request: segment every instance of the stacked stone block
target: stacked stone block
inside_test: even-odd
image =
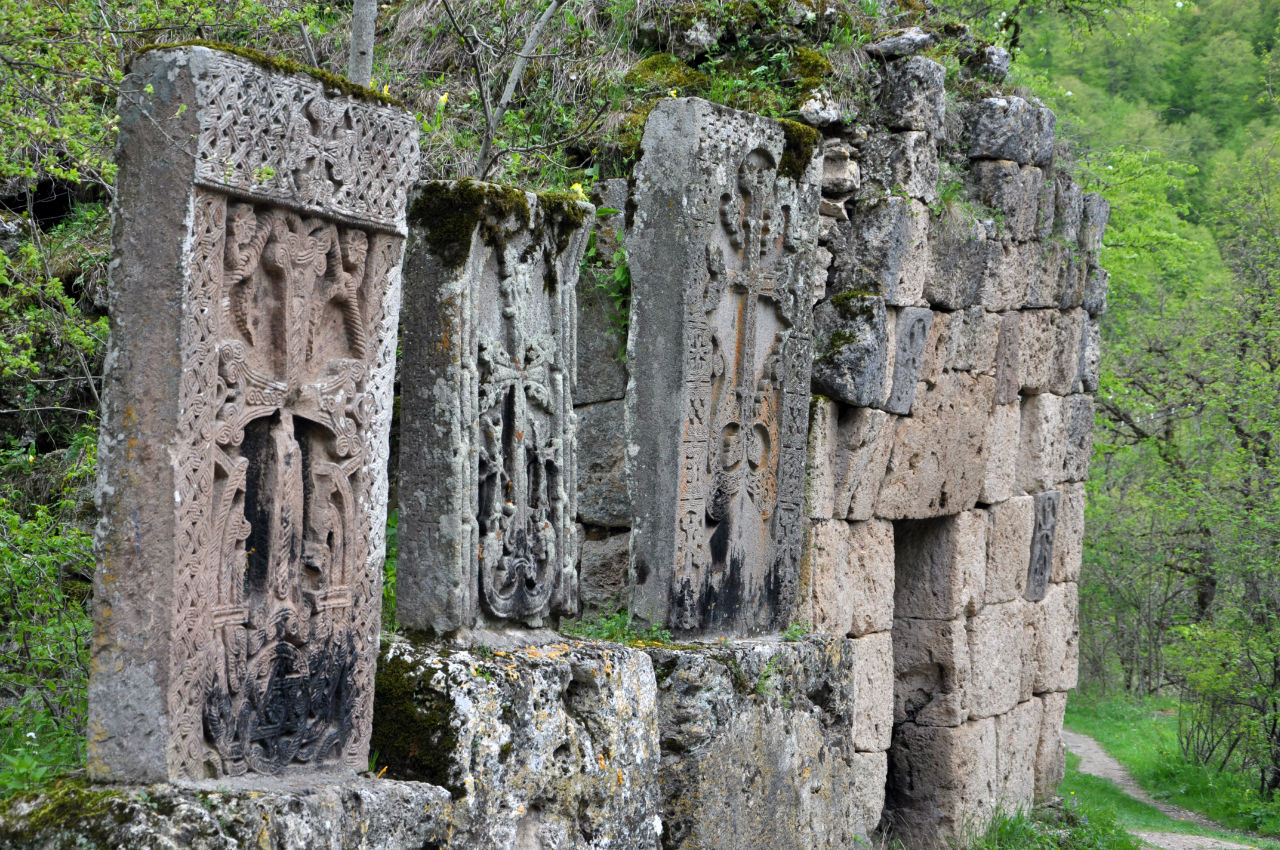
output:
[[[815,359],[809,457],[810,606],[815,628],[886,647],[874,667],[893,671],[869,676],[868,703],[892,707],[891,735],[859,743],[889,750],[884,824],[911,846],[925,847],[984,821],[996,808],[1015,809],[1053,792],[1064,768],[1060,732],[1066,692],[1076,685],[1077,595],[1083,533],[1084,481],[1090,456],[1098,360],[1097,316],[1105,307],[1106,274],[1097,266],[1107,202],[1083,193],[1065,170],[1054,169],[1053,113],[1019,97],[990,97],[950,113],[945,107],[942,65],[894,50],[881,66],[878,123],[827,133],[820,244],[829,263],[815,308]]]

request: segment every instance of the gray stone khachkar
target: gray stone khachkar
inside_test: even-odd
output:
[[[111,301],[112,324],[100,453],[100,521],[89,717],[89,775],[95,779],[147,781],[213,778],[303,770],[366,768],[379,630],[388,451],[406,197],[417,168],[416,126],[410,115],[335,91],[309,75],[285,74],[206,47],[186,47],[142,53],[123,85]]]
[[[462,629],[517,625],[541,626],[550,613],[576,613],[575,452],[572,386],[575,367],[575,288],[592,206],[561,195],[543,196],[475,181],[424,183],[413,202],[405,270],[404,375],[413,377],[402,392],[399,551],[396,618],[406,626],[446,634]]]
[[[635,613],[684,633],[755,633],[786,626],[797,592],[803,543],[804,468],[811,370],[812,274],[818,216],[820,166],[816,132],[692,99],[665,99],[653,111],[645,128],[642,157],[634,170],[634,223],[626,238],[633,296],[628,355],[634,389],[627,406],[628,457],[636,513],[631,549]]]

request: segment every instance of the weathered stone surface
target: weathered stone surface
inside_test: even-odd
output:
[[[894,702],[894,724],[910,722],[920,725],[939,726],[957,726],[967,719],[964,696],[971,677],[971,664],[965,618],[950,620],[895,619],[893,627]]]
[[[848,640],[813,637],[792,645],[768,641],[738,642],[701,651],[651,649],[658,680],[658,712],[664,757],[659,777],[663,793],[663,848],[738,850],[745,834],[764,847],[843,850],[854,845],[874,827],[878,814],[859,793],[884,783],[881,760],[854,751],[858,653]]]
[[[986,309],[998,312],[1020,309],[1029,303],[1034,290],[1040,289],[1041,268],[1044,248],[1038,241],[1017,242],[1007,237],[1003,237],[988,247],[988,261],[979,300]]]
[[[998,805],[1000,793],[997,734],[994,718],[985,718],[949,728],[923,726],[907,723],[896,727],[887,789],[884,822],[894,837],[915,850],[935,850],[946,846],[950,836],[959,835],[965,830],[981,830]]]
[[[1005,714],[1017,705],[1021,692],[1024,633],[1024,601],[1016,599],[1011,601],[988,605],[969,619],[967,629],[972,672],[965,694],[965,705],[970,719]]]
[[[1072,388],[1076,391],[1090,393],[1095,393],[1099,387],[1101,352],[1101,341],[1099,324],[1097,320],[1091,318],[1085,322],[1081,345],[1079,365],[1079,376],[1077,384]]]
[[[1092,452],[1094,417],[1094,400],[1092,395],[1078,394],[1063,398],[1062,411],[1064,422],[1064,439],[1062,467],[1058,476],[1058,482],[1077,482],[1085,480],[1088,473]]]
[[[1034,782],[1034,795],[1037,800],[1049,799],[1055,795],[1065,773],[1065,750],[1061,735],[1067,698],[1067,694],[1050,692],[1037,697],[1042,705],[1041,724],[1036,751]]]
[[[1082,199],[1082,212],[1079,236],[1080,249],[1091,255],[1090,258],[1096,261],[1096,256],[1103,244],[1103,236],[1110,212],[1109,202],[1098,193],[1086,193]]]
[[[1047,591],[1054,558],[1053,553],[1056,536],[1057,515],[1061,497],[1060,491],[1054,490],[1036,494],[1034,498],[1035,522],[1032,540],[1025,595],[1028,600],[1037,601],[1044,599]]]
[[[167,785],[82,787],[67,779],[47,791],[11,798],[0,810],[0,844],[12,850],[61,850],[65,848],[128,848],[132,850],[232,850],[248,847],[269,847],[275,850],[341,850],[358,847],[405,850],[445,846],[449,839],[450,796],[446,789],[425,783],[353,778],[337,784],[331,778],[317,782],[278,782],[275,787],[245,788],[243,781],[229,780],[193,787]]]
[[[1096,317],[1106,312],[1110,276],[1107,271],[1095,265],[1090,267],[1087,275],[1082,305],[1091,316]]]
[[[1082,191],[1069,172],[1061,170],[1054,172],[1055,208],[1055,231],[1062,241],[1074,245],[1079,243],[1080,227],[1083,215],[1084,203]]]
[[[1062,485],[1056,516],[1050,582],[1073,582],[1079,579],[1082,563],[1086,499],[1084,483]]]
[[[600,537],[585,534],[581,538],[579,565],[579,592],[580,606],[584,616],[599,613],[611,613],[625,606],[627,595],[627,576],[630,536],[628,531]]]
[[[1034,798],[1038,746],[1043,724],[1043,706],[1039,699],[1032,698],[1020,703],[1011,711],[995,718],[996,737],[998,805],[1006,811],[1026,810],[1032,805]]]
[[[973,613],[983,605],[987,522],[985,511],[978,509],[933,519],[901,521],[894,525],[895,561],[894,616],[944,620],[956,617],[966,612]]]
[[[998,404],[993,407],[983,448],[986,464],[979,493],[979,501],[991,504],[999,503],[1014,495],[1018,454],[1020,442],[1021,406],[1015,402],[1008,404]]]
[[[390,777],[420,780],[447,788],[453,800],[449,817],[453,845],[498,850],[536,839],[535,846],[580,848],[614,846],[657,848],[661,828],[654,816],[662,803],[659,788],[659,701],[652,664],[644,652],[615,645],[568,642],[481,654],[394,639],[385,643],[379,665],[374,745]]]
[[[614,255],[625,241],[625,211],[627,199],[627,181],[622,178],[597,181],[592,187],[591,202],[600,210],[618,210],[611,214],[597,214],[592,226],[595,248],[594,258],[583,264],[577,283],[576,378],[573,388],[574,405],[582,405],[624,398],[627,380],[626,364],[621,354],[625,344],[625,335],[618,332],[613,314],[615,307],[601,285],[614,271]]]
[[[870,519],[873,515],[879,491],[893,445],[897,418],[885,412],[868,408],[845,408],[840,411],[836,448],[835,510],[837,516],[845,515],[847,519],[858,521]]]
[[[585,203],[564,205],[494,184],[438,181],[420,186],[406,252],[403,372],[416,378],[404,386],[401,399],[399,565],[396,615],[403,625],[442,634],[465,628],[522,622],[537,627],[552,612],[576,611],[576,454],[571,388],[575,354],[572,324],[577,274],[588,235],[584,225],[592,208]]]
[[[917,380],[932,385],[937,384],[947,363],[950,337],[950,327],[954,313],[934,312],[921,360],[921,365]]]
[[[967,73],[986,78],[998,83],[1004,80],[1008,73],[1011,62],[1011,57],[1007,49],[994,45],[987,45],[979,50],[973,57],[966,61],[961,73]]]
[[[986,376],[972,376],[966,373],[946,373],[935,387],[921,386],[910,417],[899,420],[888,466],[877,497],[876,515],[885,519],[922,518],[966,510],[976,503],[986,466],[983,449],[996,380]],[[946,440],[939,440],[940,433],[948,435]]]
[[[862,407],[885,406],[889,348],[887,318],[883,298],[843,292],[817,305],[814,310],[814,327],[816,359],[813,365],[812,382],[816,390],[845,404]]]
[[[336,93],[310,76],[282,73],[209,48],[188,46],[139,54],[122,91],[111,276],[111,329],[99,450],[100,482],[88,729],[88,770],[92,779],[146,781],[366,768],[381,596],[388,448],[407,191],[417,169],[416,125],[411,115]]]
[[[885,72],[885,82],[882,89],[881,102],[886,125],[894,130],[914,130],[935,133],[940,129],[945,111],[945,83],[946,69],[941,64],[920,56],[913,56],[904,60],[887,64]]]
[[[1058,396],[1046,393],[1023,398],[1020,414],[1020,434],[1017,461],[1017,489],[1033,494],[1054,488],[1061,478],[1066,450],[1066,431],[1063,416],[1063,400]]]
[[[844,291],[864,291],[881,295],[890,306],[912,306],[921,298],[928,265],[928,237],[930,213],[921,202],[895,196],[856,203],[839,246],[833,247],[834,258],[829,289],[834,293]]]
[[[987,604],[1003,602],[1024,597],[1035,524],[1035,498],[1031,496],[1018,496],[988,507],[987,558],[985,577],[985,600]]]
[[[995,368],[996,386],[994,400],[995,404],[1002,405],[1018,402],[1021,388],[1020,370],[1021,354],[1021,312],[1011,312],[1003,315],[1000,325]]]
[[[1041,606],[1044,613],[1043,625],[1038,629],[1036,647],[1037,665],[1034,686],[1035,693],[1073,690],[1077,685],[1079,651],[1078,640],[1078,593],[1076,583],[1050,584]]]
[[[843,518],[844,512],[836,513],[835,502],[837,466],[836,458],[838,439],[839,406],[824,396],[814,395],[810,405],[810,418],[806,464],[807,479],[806,492],[807,515],[814,520],[829,519],[835,517]]]
[[[953,314],[949,326],[947,345],[946,369],[957,371],[970,371],[981,374],[994,374],[1001,318],[999,314],[988,312],[980,307],[972,307]]]
[[[814,522],[811,532],[811,557],[814,628],[818,631],[856,637],[892,627],[894,612],[894,536],[892,523],[878,520],[851,523],[841,520]]]
[[[861,752],[885,751],[890,747],[894,717],[894,668],[893,635],[888,630],[858,637],[852,644],[856,656],[857,696],[854,742],[855,749]],[[877,810],[874,820],[880,815]]]
[[[1053,393],[1057,395],[1068,395],[1076,381],[1079,367],[1079,356],[1085,320],[1084,310],[1035,309],[1022,312],[1019,326],[1019,373],[1024,394]]]
[[[615,528],[626,527],[631,523],[632,511],[625,469],[625,404],[621,399],[576,407],[577,425],[576,441],[577,461],[577,514],[579,521],[587,524]]]
[[[939,175],[937,147],[928,133],[916,131],[872,134],[861,146],[862,183],[859,190],[859,198],[866,198],[904,192],[907,196],[928,204],[936,200]]]
[[[859,165],[852,157],[857,153],[848,143],[838,139],[827,139],[824,143],[822,193],[824,197],[843,199],[855,192],[859,188],[861,181]]]
[[[1050,110],[1029,103],[1018,96],[986,98],[975,106],[969,128],[969,157],[976,159],[1012,160],[1023,165],[1047,166],[1052,160],[1053,132],[1057,119]]]
[[[820,161],[795,141],[790,148],[778,122],[693,99],[665,98],[652,111],[643,138],[644,155],[634,170],[634,218],[627,242],[633,297],[629,357],[634,391],[627,394],[628,460],[637,500],[632,543],[633,574],[636,581],[633,609],[680,632],[749,633],[786,626],[796,599],[803,534],[804,462],[810,393],[812,276],[820,190]],[[799,169],[778,168],[793,159]]]
[[[919,52],[933,45],[935,41],[935,37],[919,27],[913,26],[893,35],[873,43],[864,48],[869,55],[887,59],[902,56],[909,56]]]
[[[1003,215],[1005,227],[1014,240],[1021,242],[1035,238],[1039,207],[1044,181],[1043,174],[1040,169],[1033,166],[1021,166],[1011,160],[980,160],[973,163],[973,178],[979,199]]]
[[[987,230],[983,223],[952,216],[945,216],[930,221],[929,245],[930,251],[930,264],[922,295],[934,308],[949,310],[963,309],[977,304],[981,296],[989,264],[1003,256],[1003,249],[999,240],[989,240]]]
[[[892,381],[890,393],[884,407],[888,412],[903,415],[910,413],[915,399],[917,385],[922,368],[931,325],[935,314],[927,308],[905,307],[895,311],[897,315],[891,318],[895,327],[893,341],[894,347]]]

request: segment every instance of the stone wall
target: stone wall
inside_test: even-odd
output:
[[[257,783],[265,797],[164,789],[167,814],[145,816],[154,835],[201,833],[204,847],[236,846],[247,832],[201,818],[197,806],[264,820],[266,836],[303,835],[318,846],[343,846],[361,821],[388,847],[677,848],[850,847],[880,831],[927,850],[991,816],[1053,794],[1063,773],[1062,718],[1077,669],[1077,596],[1106,273],[1097,265],[1108,204],[1076,187],[1053,142],[1054,115],[1038,104],[994,92],[1008,59],[995,48],[967,47],[950,95],[946,68],[923,54],[935,36],[912,29],[867,47],[856,111],[817,101],[801,126],[674,96],[655,104],[632,181],[601,181],[587,204],[469,181],[419,185],[407,225],[348,210],[339,197],[322,210],[345,228],[358,220],[386,242],[380,273],[394,284],[400,234],[407,232],[398,619],[420,631],[384,641],[372,689],[370,646],[361,646],[362,671],[332,679],[337,693],[373,703],[372,750],[388,781]],[[103,820],[138,811],[136,790],[94,791],[93,816],[57,820],[57,791],[0,810],[0,836],[20,846],[128,844],[128,835]],[[246,523],[287,528],[290,430],[281,425],[296,392],[269,409],[258,464],[272,466]],[[636,623],[665,623],[681,642],[571,642],[552,631],[566,615],[624,610]],[[156,741],[94,777],[198,779],[200,757]],[[218,704],[187,687],[208,716],[186,731],[217,776],[240,768],[219,753]],[[625,263],[633,284],[625,362],[610,283]],[[386,333],[357,345],[342,303],[326,343],[388,354]],[[384,479],[365,465],[353,479],[361,498],[328,497],[370,511]],[[109,514],[100,583],[105,590],[124,529],[120,507]],[[146,268],[137,258],[179,247],[125,238],[123,270]],[[95,663],[108,658],[115,613],[100,613]],[[251,249],[264,211],[241,202],[256,225],[226,231]],[[122,438],[105,429],[103,463],[119,472]],[[341,763],[361,767],[366,728],[357,727]],[[378,559],[377,536],[366,529],[356,550],[366,567]],[[241,532],[222,564],[247,570]],[[104,687],[133,681],[96,673],[98,719]],[[375,403],[369,441],[381,434],[388,411]],[[137,380],[130,362],[113,365],[112,381]],[[158,397],[171,406],[180,388],[173,373]],[[318,410],[295,411],[308,441]],[[285,351],[280,362],[299,369],[315,358]],[[91,744],[124,747],[127,729]],[[406,806],[423,811],[412,828],[399,821]],[[240,317],[237,332],[254,341],[257,326]],[[254,773],[276,769],[255,750]]]

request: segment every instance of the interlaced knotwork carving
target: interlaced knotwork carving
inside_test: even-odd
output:
[[[803,454],[807,431],[808,335],[802,282],[798,278],[790,195],[779,195],[776,159],[767,149],[757,147],[741,160],[734,185],[721,196],[718,214],[720,236],[707,246],[708,275],[704,299],[691,301],[686,319],[688,402],[680,486],[679,555],[673,587],[671,624],[684,628],[702,628],[744,617],[767,622],[769,611],[745,612],[706,605],[708,591],[722,600],[745,599],[750,588],[794,570],[798,564],[800,509],[803,490]]]
[[[349,97],[328,93],[321,81],[270,72],[246,60],[226,54],[211,53],[206,72],[198,80],[200,130],[197,140],[197,182],[344,220],[403,233],[406,194],[417,168],[418,149],[412,117]]]
[[[230,201],[218,193],[198,191],[183,346],[193,354],[183,380],[183,443],[188,446],[179,485],[179,585],[170,705],[177,728],[174,754],[183,772],[196,777],[278,772],[292,763],[329,764],[353,759],[368,725],[352,730],[358,707],[370,704],[380,558],[371,545],[382,514],[371,506],[385,497],[385,474],[370,469],[370,454],[387,422],[377,392],[388,392],[395,338],[382,297],[403,245],[400,239],[269,206]]]

